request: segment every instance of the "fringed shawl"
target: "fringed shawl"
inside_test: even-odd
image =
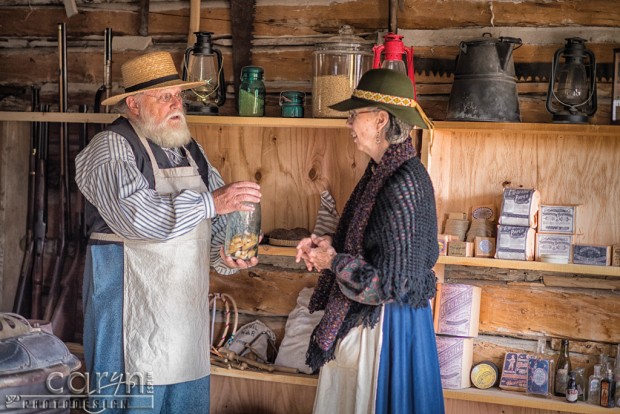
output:
[[[324,316],[312,334],[305,362],[315,370],[334,358],[334,345],[350,331],[350,329],[361,324],[372,327],[379,320],[380,306],[362,304],[351,300],[342,293],[336,281],[336,276],[330,269],[322,271],[316,288],[309,305],[310,311],[325,310]],[[359,257],[363,257],[364,234],[378,194],[389,177],[404,163],[415,156],[415,151],[409,139],[402,143],[390,145],[378,164],[371,159],[363,175],[346,204],[333,239],[333,246],[337,252]]]

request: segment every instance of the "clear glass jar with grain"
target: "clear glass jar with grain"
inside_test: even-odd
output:
[[[347,117],[348,113],[332,110],[328,106],[349,98],[357,85],[361,77],[367,70],[371,69],[373,56],[372,49],[373,43],[353,34],[352,27],[345,25],[339,29],[339,35],[331,37],[325,41],[317,44],[314,53],[313,79],[312,86],[312,99],[313,117],[334,118]]]

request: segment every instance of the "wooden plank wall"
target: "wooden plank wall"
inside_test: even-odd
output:
[[[620,11],[615,3],[604,0],[487,0],[403,0],[398,12],[397,21],[400,33],[405,36],[405,43],[415,47],[419,99],[431,119],[444,120],[453,77],[451,73],[460,41],[478,38],[486,31],[496,36],[522,37],[524,45],[515,51],[514,60],[521,74],[517,82],[523,122],[549,122],[551,118],[545,107],[549,68],[554,51],[563,46],[565,37],[582,36],[595,53],[602,73],[598,83],[598,111],[591,121],[598,124],[609,124],[611,83],[609,70],[612,59],[612,49],[620,44]],[[166,50],[172,52],[180,68],[189,25],[189,1],[151,0],[148,16],[148,36],[139,36],[140,13],[138,0],[77,0],[78,14],[67,19],[62,2],[47,0],[6,0],[0,6],[0,45],[3,49],[0,58],[0,85],[5,87],[0,102],[0,110],[25,110],[29,109],[30,85],[42,86],[42,101],[58,106],[57,22],[66,22],[68,43],[69,108],[75,112],[78,104],[88,104],[92,108],[96,91],[103,82],[103,36],[105,28],[112,27],[114,35],[112,75],[114,90],[119,91],[121,63],[145,51]],[[278,95],[281,90],[295,89],[310,93],[314,44],[336,34],[341,24],[348,24],[367,39],[377,41],[377,33],[388,30],[389,0],[317,0],[312,2],[261,0],[257,2],[252,49],[253,63],[264,67],[268,94],[267,114],[279,115]],[[200,30],[214,32],[215,44],[223,51],[229,98],[221,113],[234,114],[233,78],[231,52],[231,22],[228,2],[202,0]],[[306,115],[311,116],[311,96],[307,96]]]
[[[346,128],[316,128],[312,129],[296,128],[226,127],[207,125],[195,125],[191,127],[192,134],[205,148],[212,163],[220,172],[226,182],[250,180],[260,183],[262,192],[262,229],[267,233],[275,228],[282,227],[287,228],[302,227],[313,230],[320,201],[320,192],[329,190],[337,201],[337,209],[341,212],[352,189],[363,173],[369,158],[357,150]]]
[[[190,126],[193,135],[205,149],[211,162],[220,172],[226,182],[250,180],[260,183],[263,196],[261,202],[262,228],[266,235],[275,228],[289,228],[301,227],[313,230],[320,203],[320,191],[329,190],[337,201],[337,209],[341,211],[356,182],[361,176],[368,161],[368,157],[356,150],[346,128],[295,128],[225,127],[202,124]],[[244,271],[233,277],[222,276],[211,271],[211,292],[229,293],[235,299],[240,310],[239,327],[260,317],[276,334],[278,343],[282,340],[287,316],[295,306],[298,293],[302,288],[315,286],[318,273],[308,273],[302,265],[295,264],[292,257],[261,258],[261,265],[250,271]],[[217,332],[222,332],[218,325]]]

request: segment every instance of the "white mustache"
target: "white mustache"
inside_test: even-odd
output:
[[[179,117],[183,122],[185,119],[185,113],[181,110],[177,110],[167,116],[165,120],[167,121],[173,118],[174,117]]]

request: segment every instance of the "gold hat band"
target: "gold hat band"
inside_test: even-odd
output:
[[[355,89],[353,92],[353,96],[359,98],[374,102],[388,104],[405,107],[410,107],[414,108],[419,112],[420,116],[429,127],[431,130],[433,127],[433,123],[426,115],[419,104],[414,99],[379,93],[365,90]]]
[[[417,103],[414,99],[385,94],[357,89],[353,90],[353,96],[363,99],[369,100],[374,102],[378,102],[400,106],[411,107],[416,107]]]

